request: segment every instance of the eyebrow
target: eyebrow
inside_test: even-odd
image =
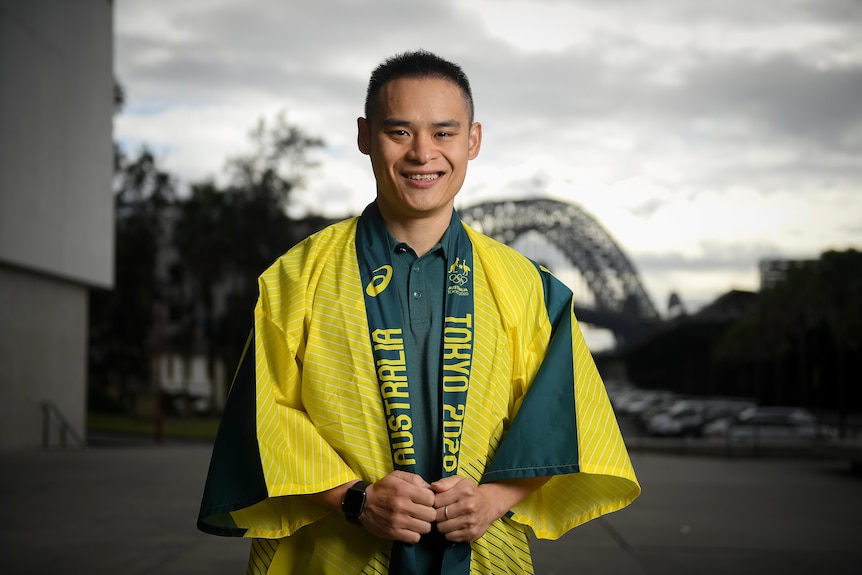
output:
[[[382,125],[387,128],[390,128],[404,126],[409,127],[414,124],[410,121],[405,119],[393,118],[387,118],[382,121]],[[431,126],[435,128],[461,128],[461,123],[457,120],[453,119],[449,119],[431,123]]]

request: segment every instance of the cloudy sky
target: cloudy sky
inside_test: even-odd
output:
[[[248,131],[262,118],[271,122],[281,110],[290,122],[327,143],[297,200],[329,216],[354,215],[374,197],[374,185],[368,161],[355,147],[356,118],[361,115],[368,74],[380,61],[396,52],[425,47],[461,64],[471,79],[484,137],[481,154],[471,165],[457,205],[507,198],[550,197],[576,203],[599,220],[632,260],[657,308],[664,313],[670,293],[677,292],[690,312],[730,289],[759,289],[758,260],[769,257],[814,258],[826,249],[862,248],[862,3],[858,0],[726,0],[720,3],[679,0],[490,0],[415,2],[400,0],[115,0],[115,71],[128,100],[115,121],[115,137],[132,153],[144,143],[156,151],[162,166],[183,185],[210,178],[223,182],[225,159],[249,151]]]

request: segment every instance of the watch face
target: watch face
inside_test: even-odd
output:
[[[363,511],[366,498],[366,494],[365,490],[370,483],[364,482],[359,482],[349,488],[342,503],[342,509],[345,515],[350,521],[358,523],[358,517]]]
[[[344,503],[345,510],[357,514],[361,513],[365,498],[365,491],[358,491],[351,489],[349,489],[346,495]]]

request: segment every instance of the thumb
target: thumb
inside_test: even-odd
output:
[[[417,474],[405,472],[395,472],[399,474],[399,478],[408,483],[414,486],[426,489],[430,488],[430,484],[419,475]]]
[[[431,489],[436,493],[441,493],[446,491],[450,489],[459,483],[463,479],[457,475],[453,475],[441,479],[435,482],[430,485]]]

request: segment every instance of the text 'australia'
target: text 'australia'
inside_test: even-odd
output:
[[[416,465],[415,452],[412,430],[413,426],[410,410],[406,361],[402,333],[402,329],[377,329],[372,332],[372,340],[377,358],[376,365],[377,375],[384,407],[393,459],[398,466]]]

